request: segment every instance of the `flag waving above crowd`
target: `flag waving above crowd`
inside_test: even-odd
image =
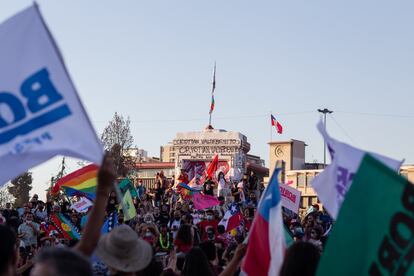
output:
[[[97,174],[99,167],[93,164],[91,164],[73,172],[59,179],[53,187],[52,186],[51,195],[56,196],[60,192],[58,191],[63,190],[67,196],[81,196],[86,197],[90,199],[94,199],[96,194]]]
[[[365,155],[358,170],[353,179],[353,183],[348,192],[343,204],[324,253],[320,262],[317,275],[322,276],[331,275],[414,275],[414,267],[411,266],[414,242],[414,186],[406,179],[400,176],[393,170],[370,155]],[[359,214],[354,214],[357,209]]]
[[[0,115],[0,186],[28,169],[45,161],[59,154],[79,158],[100,164],[103,154],[102,148],[68,73],[59,50],[40,13],[38,6],[34,4],[6,21],[0,25],[0,104],[6,109]]]
[[[283,128],[279,121],[271,114],[271,124],[276,130],[278,134],[282,134],[283,132]]]
[[[279,169],[275,169],[259,204],[256,217],[254,219],[252,228],[249,235],[249,240],[246,255],[243,262],[242,269],[247,275],[278,275],[282,263],[286,245],[282,215],[282,204],[278,181]]]
[[[368,153],[367,152],[338,141],[330,137],[323,126],[322,122],[318,122],[317,128],[322,135],[327,145],[332,161],[319,175],[315,177],[312,183],[312,186],[316,191],[321,202],[334,219],[337,217],[339,210],[348,190],[352,183],[354,175],[358,169],[364,156]],[[402,162],[377,154],[371,152],[371,155],[392,169],[396,171],[400,168]]]

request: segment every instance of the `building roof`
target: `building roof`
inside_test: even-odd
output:
[[[279,141],[271,141],[268,143],[269,145],[274,144],[288,143],[297,142],[304,143],[306,145],[304,141],[293,139],[289,139],[291,140]]]
[[[139,169],[174,169],[175,167],[175,163],[173,162],[145,162],[141,163],[136,163],[136,168]]]
[[[246,163],[248,171],[249,169],[254,171],[257,172],[258,172],[269,175],[269,169],[267,168],[254,163],[248,162]]]

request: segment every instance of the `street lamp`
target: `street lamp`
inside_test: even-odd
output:
[[[326,132],[326,114],[330,114],[334,112],[326,108],[323,109],[318,109],[317,111],[323,114],[324,114],[324,126]],[[326,143],[324,139],[324,169],[326,166]]]

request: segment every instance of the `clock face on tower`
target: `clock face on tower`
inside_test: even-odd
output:
[[[279,145],[280,146],[276,146],[274,153],[275,153],[275,156],[280,158],[284,156],[284,151],[283,147]]]

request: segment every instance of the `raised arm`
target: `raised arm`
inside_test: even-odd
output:
[[[218,275],[220,276],[231,276],[235,274],[240,266],[242,260],[246,252],[247,246],[244,244],[239,244],[235,251],[234,255],[232,259],[228,264],[224,270]]]
[[[98,173],[98,178],[97,182],[96,197],[81,239],[74,249],[80,252],[87,256],[91,255],[96,247],[99,240],[102,224],[103,226],[104,220],[106,207],[109,195],[116,177],[115,172],[111,158],[106,154],[104,158],[101,166]]]

